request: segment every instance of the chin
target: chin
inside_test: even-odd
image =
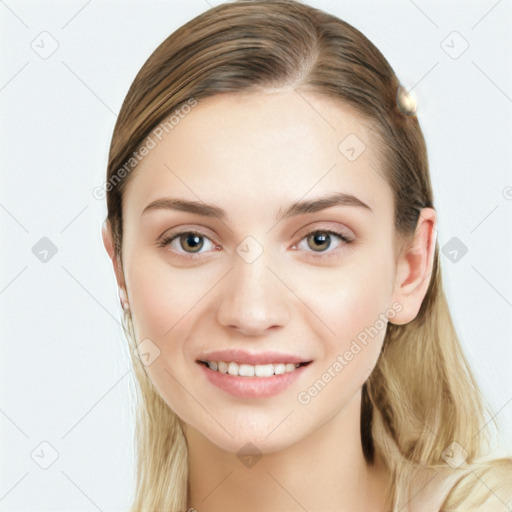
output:
[[[281,427],[275,428],[283,418],[278,421],[274,422],[274,431],[268,429],[266,425],[259,428],[253,424],[236,424],[232,423],[229,431],[233,437],[232,437],[220,427],[212,432],[210,425],[207,431],[202,430],[195,427],[198,431],[212,443],[222,450],[239,455],[242,453],[255,455],[276,452],[287,448],[300,440],[301,434],[288,425],[281,432],[277,432]]]
[[[255,455],[272,453],[282,451],[295,443],[295,439],[285,439],[277,438],[272,440],[266,437],[266,435],[257,436],[251,435],[238,435],[234,438],[226,438],[217,440],[216,445],[223,450],[237,455],[246,454]]]

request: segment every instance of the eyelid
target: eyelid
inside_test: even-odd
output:
[[[173,238],[181,235],[191,233],[196,234],[209,239],[218,246],[219,244],[215,237],[208,228],[202,226],[198,227],[194,225],[181,225],[165,231],[158,237],[158,243],[165,239]]]
[[[352,241],[355,239],[355,235],[353,231],[349,228],[343,224],[337,222],[329,221],[324,222],[320,221],[315,221],[303,227],[296,231],[293,237],[300,237],[298,241],[300,241],[306,236],[312,233],[321,231],[330,232],[337,234],[346,238]]]

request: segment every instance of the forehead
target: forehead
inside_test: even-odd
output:
[[[346,104],[319,94],[290,89],[239,94],[220,94],[203,99],[166,132],[158,138],[153,137],[155,144],[134,170],[125,190],[124,204],[140,213],[148,203],[168,193],[198,200],[205,198],[211,203],[220,202],[241,208],[250,206],[249,201],[264,200],[269,203],[274,200],[282,202],[323,193],[340,191],[356,194],[367,203],[375,204],[392,201],[391,191],[385,179],[378,150],[377,136],[371,129],[371,123],[360,116]]]

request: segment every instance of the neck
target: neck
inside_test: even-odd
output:
[[[275,452],[264,453],[257,463],[244,465],[235,454],[222,450],[189,425],[186,430],[188,453],[189,487],[188,510],[200,512],[230,512],[234,511],[257,512],[272,510],[284,510],[292,512],[335,510],[341,512],[370,510],[380,512],[389,508],[386,498],[386,474],[382,463],[368,464],[363,455],[360,433],[360,417],[361,393],[357,392],[342,411],[309,434],[299,442]]]

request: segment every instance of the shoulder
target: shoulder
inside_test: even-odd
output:
[[[409,512],[469,512],[473,511],[488,512],[508,511],[512,509],[512,458],[501,458],[488,461],[475,463],[456,470],[450,468],[434,469],[419,469],[414,473],[408,507]]]
[[[442,510],[441,508],[447,497],[461,476],[461,472],[454,473],[450,468],[435,469],[422,467],[423,468],[417,468],[411,476],[409,496],[406,506],[407,512],[437,512]],[[405,504],[399,504],[403,507]]]
[[[473,464],[455,483],[443,503],[440,512],[458,512],[476,510],[483,512],[490,512],[507,511],[512,509],[512,457],[506,457]]]

